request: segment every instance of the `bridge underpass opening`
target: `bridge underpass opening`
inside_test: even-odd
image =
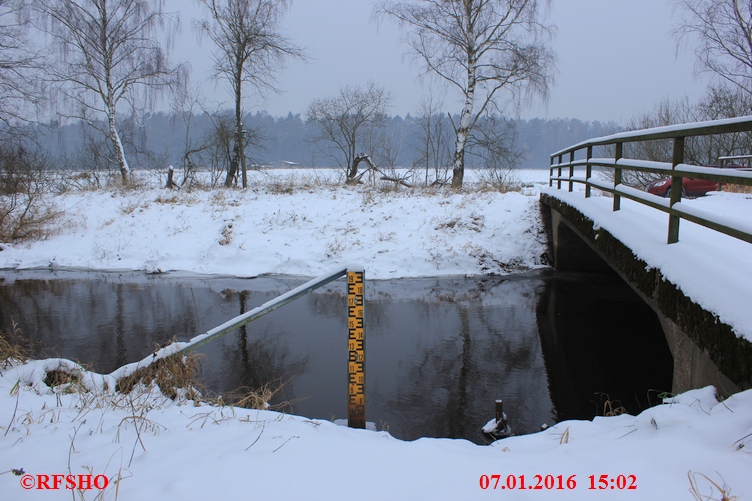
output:
[[[723,395],[729,395],[749,386],[752,345],[745,339],[736,335],[732,328],[719,320],[714,313],[705,309],[683,293],[680,287],[663,276],[660,268],[652,267],[635,255],[633,250],[607,230],[595,224],[593,220],[574,207],[552,194],[542,193],[541,208],[549,236],[549,250],[555,269],[575,271],[604,269],[606,265],[617,273],[655,313],[661,324],[663,333],[673,357],[674,369],[671,392],[680,393],[691,389],[712,385]]]
[[[537,318],[543,353],[547,368],[551,397],[557,411],[557,419],[592,419],[592,415],[603,415],[620,412],[635,414],[661,401],[660,395],[672,389],[673,359],[657,316],[651,308],[613,271],[603,271],[598,273],[572,272],[555,272],[538,305]]]
[[[660,402],[659,394],[673,390],[674,360],[659,318],[655,312],[579,233],[570,227],[559,212],[542,205],[544,220],[548,223],[549,247],[556,273],[539,305],[538,320],[544,356],[549,371],[552,396],[559,414],[571,418],[590,419],[596,406],[596,415],[602,415],[610,410],[607,402],[623,406],[632,415]],[[561,374],[557,379],[552,374]]]

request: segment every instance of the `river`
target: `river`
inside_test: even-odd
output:
[[[510,276],[452,277],[366,281],[366,418],[402,440],[426,436],[464,438],[480,444],[489,440],[479,429],[494,416],[494,400],[503,399],[513,433],[529,433],[564,419],[587,419],[621,408],[633,414],[658,401],[659,392],[671,390],[672,361],[655,315],[617,276],[609,274],[564,274],[546,270]],[[249,279],[190,275],[36,270],[0,273],[0,327],[10,331],[14,323],[37,347],[34,357],[58,356],[78,361],[104,374],[126,363],[139,360],[170,339],[186,340],[273,298],[308,280],[300,277],[268,276]],[[267,383],[285,383],[270,403],[287,412],[325,420],[346,418],[347,372],[346,287],[343,278],[201,348],[204,392],[223,393],[242,387],[257,388]]]

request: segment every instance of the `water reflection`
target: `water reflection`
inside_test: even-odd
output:
[[[551,395],[556,403],[557,419],[589,419],[596,415],[603,415],[620,406],[633,415],[660,402],[659,394],[671,391],[673,360],[656,316],[625,283],[615,275],[593,275],[561,274],[553,278],[545,289],[538,306],[539,330],[549,375],[558,375],[549,378]]]
[[[513,428],[518,433],[537,431],[541,423],[553,421],[553,405],[549,397],[546,373],[536,327],[535,310],[537,298],[545,283],[540,275],[509,278],[421,280],[410,281],[411,296],[395,299],[403,281],[377,284],[381,290],[393,291],[383,306],[392,322],[383,332],[402,331],[404,335],[369,344],[369,363],[379,363],[388,368],[375,390],[378,396],[377,414],[383,417],[397,436],[412,438],[428,435],[458,437],[480,442],[485,439],[478,430],[493,416],[495,399],[504,398]]]
[[[541,272],[517,276],[367,281],[366,294],[367,419],[400,438],[411,439],[426,436],[465,438],[483,444],[480,428],[494,415],[494,399],[503,398],[512,429],[519,434],[537,431],[542,423],[579,416],[585,407],[581,394],[612,390],[602,372],[588,379],[586,366],[581,362],[583,343],[594,343],[583,333],[615,312],[600,307],[576,308],[582,294],[600,296],[619,287],[612,279],[595,276],[570,277]],[[288,291],[305,280],[291,277],[244,279],[215,277],[151,276],[135,273],[36,272],[5,272],[0,283],[0,325],[8,328],[14,320],[29,338],[44,344],[43,355],[57,355],[85,362],[99,372],[109,372],[123,364],[146,356],[156,346],[174,337],[183,341]],[[272,381],[289,381],[271,403],[293,401],[291,412],[324,419],[346,418],[346,334],[345,281],[338,281],[203,347],[203,377],[208,390],[221,393],[243,386],[255,388]],[[614,305],[638,317],[646,312],[631,310],[634,298],[616,298]],[[660,385],[662,381],[649,377],[639,384]],[[636,391],[628,383],[618,391]],[[605,349],[604,356],[612,357],[613,349]]]

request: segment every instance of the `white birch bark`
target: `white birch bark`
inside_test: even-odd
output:
[[[470,62],[468,69],[467,82],[467,89],[465,93],[465,103],[461,113],[459,126],[457,128],[453,168],[452,187],[459,188],[462,186],[464,177],[464,157],[467,140],[470,132],[475,98],[475,86],[476,84],[474,63]]]
[[[114,103],[110,102],[108,106],[109,138],[113,146],[117,163],[122,177],[123,184],[128,184],[130,176],[130,168],[126,158],[122,142],[117,131],[115,120],[116,116]]]

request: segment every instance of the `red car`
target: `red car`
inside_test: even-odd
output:
[[[718,182],[700,179],[682,178],[682,197],[687,196],[702,196],[711,191],[718,191],[720,187]],[[672,182],[671,178],[663,178],[650,183],[647,188],[648,193],[666,197],[670,196],[672,189]]]

